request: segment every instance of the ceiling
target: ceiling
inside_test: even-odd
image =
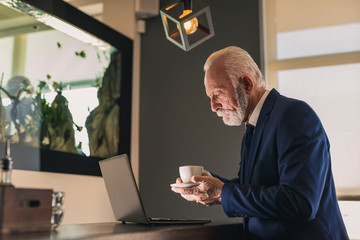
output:
[[[32,32],[42,30],[49,29],[49,27],[26,15],[8,7],[0,3],[0,38],[18,35]]]

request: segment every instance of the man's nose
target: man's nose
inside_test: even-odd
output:
[[[216,112],[221,109],[222,106],[220,102],[216,101],[213,97],[211,100],[211,108],[213,112]]]

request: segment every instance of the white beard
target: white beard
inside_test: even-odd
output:
[[[248,96],[247,98],[243,92],[242,92],[240,87],[237,87],[236,92],[237,97],[237,101],[239,108],[239,110],[221,110],[217,111],[217,115],[223,118],[223,121],[226,125],[231,126],[240,126],[242,123],[245,117],[245,113],[248,105]]]
[[[239,111],[235,110],[220,110],[216,112],[218,116],[223,118],[223,121],[226,125],[231,126],[237,126],[241,125],[242,121],[242,119],[245,117]]]

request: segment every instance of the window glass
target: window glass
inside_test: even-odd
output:
[[[52,81],[62,82],[79,81],[93,81],[101,76],[108,65],[110,61],[110,53],[101,51],[80,41],[58,31],[52,30],[27,34],[26,63],[25,75],[33,82],[40,80],[46,80],[47,76],[51,77]]]
[[[13,37],[8,37],[4,38],[0,38],[0,81],[3,80],[2,84],[4,84],[5,79],[8,79],[11,75],[11,70],[13,55],[12,57],[13,51]],[[3,75],[3,79],[1,79],[2,77]]]
[[[98,89],[94,87],[85,87],[87,88],[82,88],[70,90],[66,90],[62,92],[63,96],[70,102],[68,106],[73,118],[74,123],[78,125],[83,127],[85,126],[85,122],[90,112],[96,108],[99,104],[97,96]],[[81,150],[85,155],[89,156],[90,154],[89,145],[89,141],[87,132],[85,129],[81,131],[75,131],[75,142],[76,146],[81,145]],[[46,93],[45,97],[48,102],[52,102],[57,94],[55,91],[50,93]],[[86,96],[86,99],[83,97]]]
[[[111,54],[116,50],[112,48],[103,50],[82,42],[61,32],[52,29],[25,34],[21,34],[18,42],[14,41],[14,37],[0,38],[0,79],[3,74],[2,87],[13,96],[17,95],[18,89],[26,87],[30,92],[24,91],[18,96],[19,104],[12,101],[6,94],[2,93],[2,103],[5,108],[7,125],[6,124],[7,135],[11,137],[13,142],[35,147],[42,146],[46,147],[51,146],[53,136],[47,137],[40,128],[45,121],[38,118],[47,116],[48,125],[55,128],[66,116],[67,121],[72,117],[74,140],[71,136],[71,144],[69,148],[72,153],[79,153],[88,156],[95,156],[90,150],[88,132],[85,123],[92,110],[99,106],[98,91],[105,78],[117,77],[117,72],[110,73],[108,69],[111,61]],[[49,108],[56,109],[55,99],[59,92],[66,100],[65,106],[69,109],[71,116],[64,114],[58,114]],[[41,108],[35,104],[36,93],[46,100],[45,107]],[[11,115],[13,107],[17,107],[16,116]],[[13,119],[20,119],[18,126],[14,123]],[[12,61],[13,55],[17,57],[17,61]],[[18,56],[13,53],[17,49]],[[18,72],[12,77],[14,70]],[[104,77],[106,70],[108,75]]]
[[[321,55],[356,51],[360,51],[360,23],[351,23],[353,24],[348,24],[332,26],[328,26],[319,28],[311,28],[293,31],[283,32],[279,32],[277,35],[277,59],[285,59],[303,57]]]
[[[323,124],[329,138],[333,172],[339,204],[348,233],[351,239],[360,239],[360,229],[358,225],[358,220],[360,201],[352,201],[360,198],[360,139],[360,126],[358,122],[360,115],[360,13],[360,0],[263,0],[264,11],[265,75],[268,88],[276,88],[284,95],[303,100],[315,110]]]
[[[312,68],[281,71],[278,72],[278,89],[284,95],[289,96],[303,100],[309,104],[316,111],[324,126],[330,141],[332,160],[333,172],[337,188],[353,188],[360,187],[360,176],[359,172],[360,168],[360,150],[359,146],[360,126],[358,123],[360,118],[360,78],[360,64],[350,64],[346,65],[342,65]]]

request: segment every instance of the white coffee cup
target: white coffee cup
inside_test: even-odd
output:
[[[203,171],[203,166],[198,166],[189,165],[185,166],[180,166],[179,169],[180,176],[182,180],[184,183],[188,183],[190,178],[195,175],[197,176],[201,176]]]

